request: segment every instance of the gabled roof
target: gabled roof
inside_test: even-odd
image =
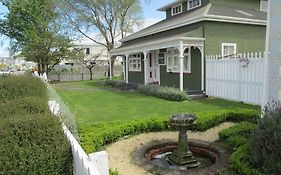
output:
[[[133,34],[128,36],[120,41],[124,42],[132,40],[157,33],[162,32],[195,23],[203,21],[216,21],[220,22],[239,23],[245,24],[262,25],[266,26],[267,13],[261,11],[249,9],[239,8],[235,8],[221,5],[217,4],[209,4],[196,10],[190,12],[165,19],[155,24]]]

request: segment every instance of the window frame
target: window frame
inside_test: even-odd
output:
[[[175,50],[178,50],[175,48],[168,48],[166,54],[166,72],[171,73],[180,73],[180,62],[179,53],[177,54],[175,54]],[[185,49],[188,49],[188,53],[184,53],[183,56],[184,54],[184,59],[188,58],[187,59],[187,68],[186,70],[184,65],[184,71],[182,72],[187,73],[191,73],[191,48],[190,47]],[[178,68],[176,69],[174,69],[175,65],[175,57],[178,57]],[[170,66],[170,61],[168,60],[169,58],[170,57],[172,58],[172,62],[173,66]],[[170,50],[172,54],[169,54],[169,52]],[[172,69],[170,68],[173,67]]]
[[[182,13],[183,9],[182,4],[178,4],[171,7],[171,16],[174,16]],[[180,12],[174,13],[173,14],[173,9],[178,8],[176,7],[180,7]]]
[[[128,62],[129,60],[129,71],[132,72],[141,72],[142,70],[142,58],[141,60],[142,56],[141,53],[136,53],[134,54],[130,54],[129,57]],[[136,64],[136,68],[133,67],[134,64]],[[132,61],[136,60],[135,61],[135,62]],[[138,66],[139,65],[141,66]]]
[[[201,0],[197,0],[199,1],[199,5],[197,6],[190,7],[190,2],[195,0],[188,0],[187,3],[187,9],[188,11],[196,8],[200,7],[202,4]]]
[[[222,43],[221,46],[221,55],[223,59],[225,56],[228,56],[226,55],[224,55],[224,50],[225,52],[224,48],[225,46],[229,46],[227,47],[232,46],[234,47],[234,53],[232,54],[236,54],[237,52],[237,44],[235,43]],[[227,54],[229,55],[231,54]]]
[[[260,3],[260,11],[265,12],[269,11],[268,10],[268,1],[264,0],[261,0]]]

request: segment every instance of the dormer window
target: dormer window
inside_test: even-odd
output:
[[[182,4],[177,4],[179,5],[174,6],[171,8],[171,12],[172,16],[182,13]]]
[[[186,8],[189,10],[196,8],[201,6],[201,0],[189,0],[187,4],[188,7]]]

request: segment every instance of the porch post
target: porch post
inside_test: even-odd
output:
[[[123,68],[123,79],[125,82],[126,78],[126,74],[125,72],[126,68],[125,70],[126,62],[125,64],[126,60],[126,57],[124,56],[122,56]]]
[[[179,51],[180,67],[180,91],[183,91],[184,87],[184,60],[183,51],[184,53],[183,46],[183,41],[180,41],[179,44]]]
[[[204,48],[202,46],[201,53],[201,75],[202,73],[201,77],[202,81],[201,79],[202,83],[201,81],[202,86],[201,84],[201,90],[204,91],[205,89],[205,63],[204,54],[205,56],[204,52]]]
[[[128,77],[129,69],[129,54],[126,54],[126,83],[130,82],[128,81],[129,75]]]
[[[107,55],[109,56],[109,61],[110,75],[110,80],[112,80],[112,67],[111,63],[112,65],[111,55]]]
[[[144,83],[146,86],[148,82],[147,79],[147,56],[148,52],[146,51],[143,52],[144,56]]]

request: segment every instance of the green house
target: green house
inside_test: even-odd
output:
[[[182,91],[195,92],[205,92],[205,79],[206,55],[220,55],[224,57],[246,52],[259,52],[265,50],[265,41],[267,10],[267,0],[178,0],[158,9],[166,14],[166,19],[133,34],[121,40],[122,44],[121,47],[112,50],[111,55],[124,55],[124,69],[126,82],[138,84],[158,84],[164,86],[170,86],[178,88]]]

